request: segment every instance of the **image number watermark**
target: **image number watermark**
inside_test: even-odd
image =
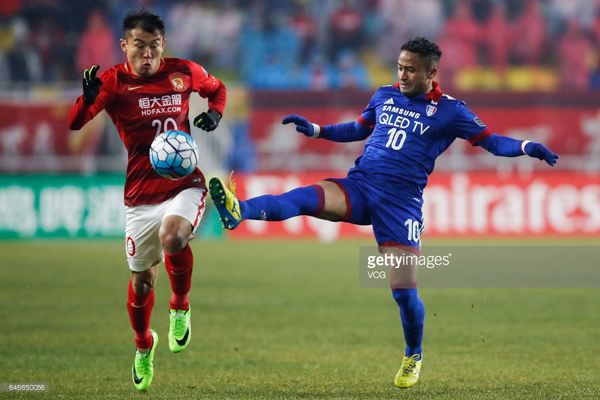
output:
[[[49,392],[49,383],[16,382],[2,382],[0,385],[0,392]]]
[[[418,286],[422,288],[600,288],[600,276],[597,272],[597,261],[600,257],[600,248],[595,246],[439,246],[423,247],[419,255],[408,252],[391,252],[382,253],[377,246],[364,246],[359,248],[359,288],[390,288],[390,271],[404,267],[417,268],[417,276]]]

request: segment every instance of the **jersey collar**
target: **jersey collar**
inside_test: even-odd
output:
[[[443,93],[438,83],[434,81],[432,84],[433,87],[431,91],[425,94],[425,100],[432,100],[436,102],[440,100],[443,95]],[[393,85],[393,88],[395,88],[399,90],[399,82],[398,82]]]

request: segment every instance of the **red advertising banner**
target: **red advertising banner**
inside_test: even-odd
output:
[[[67,156],[74,155],[95,154],[100,136],[106,121],[105,115],[100,115],[79,131],[70,131],[67,122],[69,111],[75,101],[35,102],[25,102],[0,100],[0,155],[6,157],[39,156]]]
[[[537,173],[527,176],[491,172],[446,173],[434,172],[425,191],[425,201],[423,211],[425,218],[425,237],[446,236],[478,236],[482,235],[503,236],[523,235],[530,236],[596,236],[600,234],[600,175],[571,172],[557,172]],[[261,238],[315,238],[325,241],[347,238],[373,238],[371,227],[329,222],[306,216],[302,216],[279,222],[244,221],[230,236],[238,239]],[[339,174],[319,173],[285,174],[236,175],[237,193],[241,200],[265,194],[277,194],[302,186],[313,184],[327,177],[344,177]]]

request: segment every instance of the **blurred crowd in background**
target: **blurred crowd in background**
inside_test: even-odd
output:
[[[600,0],[224,0],[101,0],[92,2],[71,0],[1,0],[0,5],[0,81],[12,86],[25,83],[48,84],[79,81],[83,70],[97,63],[103,70],[125,59],[117,40],[122,37],[121,22],[127,10],[141,5],[154,9],[165,18],[167,45],[165,55],[189,59],[198,62],[223,80],[239,82],[250,88],[271,89],[297,89],[370,88],[395,82],[395,63],[402,43],[419,35],[437,41],[443,51],[439,79],[443,86],[466,90],[527,90],[542,91],[600,89]]]

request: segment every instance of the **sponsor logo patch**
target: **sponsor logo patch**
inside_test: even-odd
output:
[[[474,121],[480,126],[483,127],[486,125],[477,117],[475,119],[474,117]]]

